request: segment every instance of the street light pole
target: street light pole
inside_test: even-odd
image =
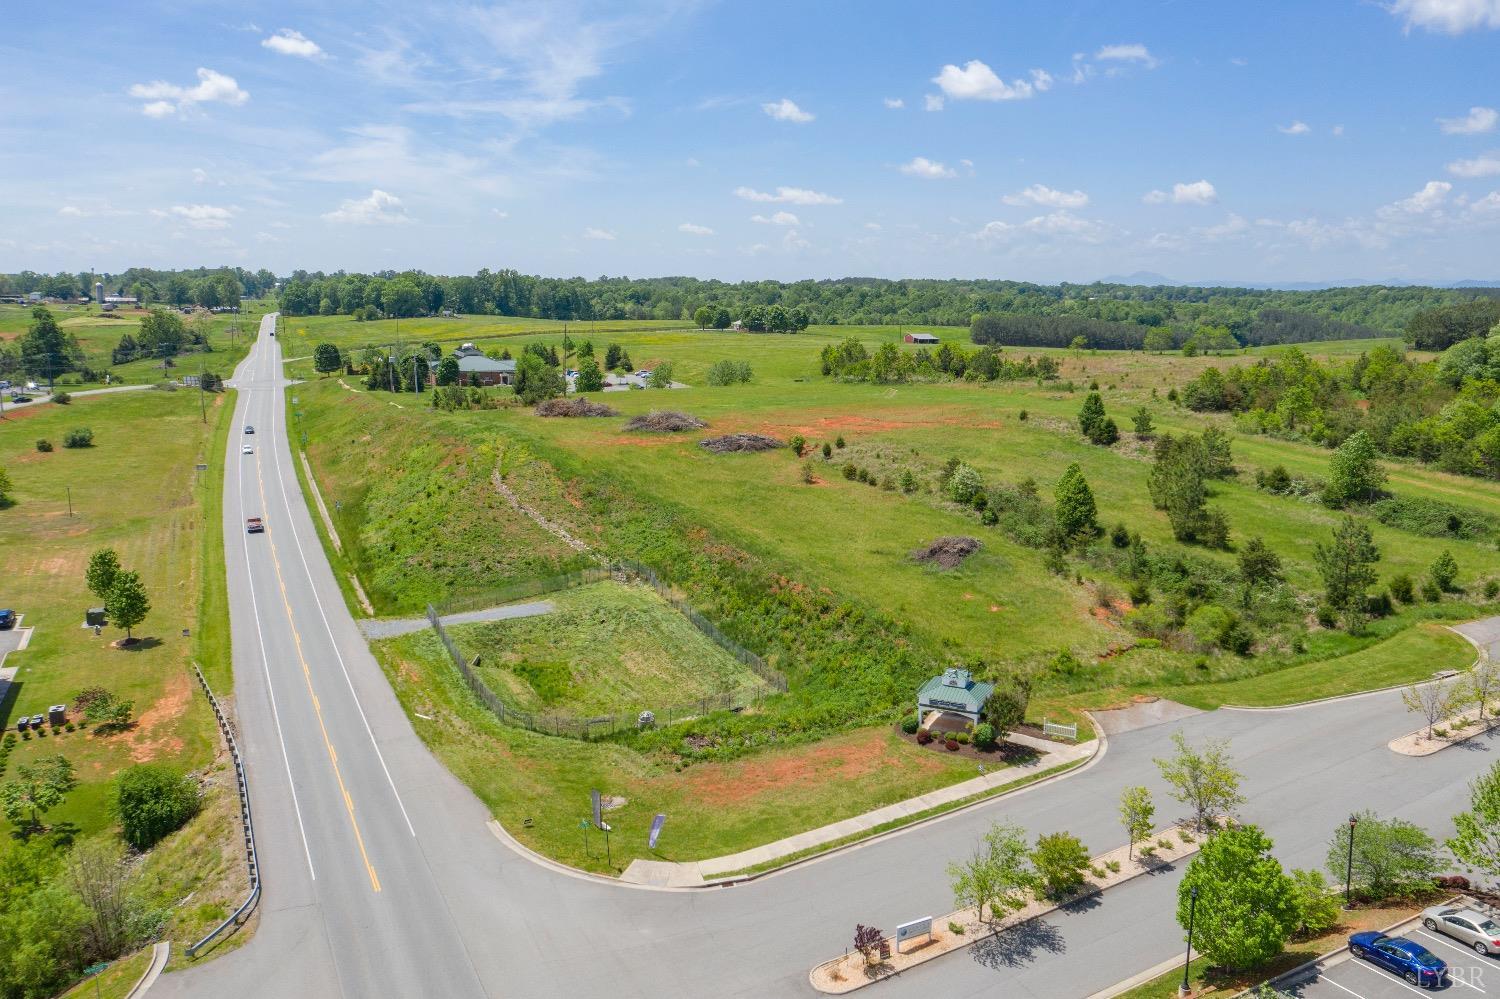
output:
[[[1195,919],[1196,902],[1198,897],[1198,887],[1193,885],[1190,889],[1190,898],[1189,921],[1187,931],[1187,944],[1184,961],[1183,979],[1178,991],[1181,998],[1189,995],[1191,991],[1189,978],[1192,947],[1193,928]]]
[[[1352,863],[1355,832],[1358,820],[1358,815],[1351,814],[1348,821],[1349,825],[1349,833],[1346,865],[1345,910],[1352,909]]]

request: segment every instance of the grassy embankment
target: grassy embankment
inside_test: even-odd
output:
[[[64,754],[75,766],[80,785],[44,819],[55,830],[77,837],[117,835],[110,804],[115,775],[135,762],[159,762],[199,774],[206,787],[201,815],[149,853],[136,874],[137,886],[152,903],[170,909],[191,893],[194,907],[174,914],[166,933],[176,943],[186,943],[228,912],[227,904],[245,889],[232,773],[223,760],[212,714],[191,678],[190,663],[196,657],[221,696],[231,693],[220,513],[224,449],[233,395],[212,396],[206,423],[200,417],[200,402],[194,392],[146,391],[84,398],[14,414],[0,425],[0,461],[16,484],[16,504],[0,514],[0,540],[10,564],[4,602],[24,615],[23,626],[35,628],[28,649],[11,654],[6,664],[19,670],[0,719],[9,731],[18,715],[45,713],[49,704],[70,703],[81,688],[100,685],[134,702],[135,723],[123,732],[102,737],[91,730],[59,731],[18,741],[10,758],[10,769],[44,755]],[[121,633],[109,627],[99,638],[82,626],[84,610],[98,602],[87,590],[82,573],[91,552],[105,546],[117,549],[123,566],[139,571],[153,606],[130,648],[111,646]],[[94,429],[94,447],[68,450],[60,445],[65,431],[83,425]],[[0,819],[0,855],[13,841],[9,825]],[[50,439],[57,448],[48,454],[35,450],[37,439]]]

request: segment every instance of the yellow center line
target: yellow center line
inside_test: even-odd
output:
[[[309,665],[304,655],[301,640],[292,615],[292,609],[282,573],[270,524],[266,517],[265,530],[280,591],[310,700],[315,711],[324,743],[349,816],[360,854],[375,892],[381,892],[380,881],[370,860],[361,834],[352,799],[342,778],[337,755],[328,733],[319,701],[313,687]],[[257,481],[263,510],[267,509],[262,463],[258,452],[256,458]]]

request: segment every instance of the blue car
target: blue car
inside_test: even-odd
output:
[[[1410,984],[1425,987],[1437,987],[1443,982],[1448,970],[1446,963],[1419,944],[1402,937],[1392,937],[1372,930],[1350,935],[1349,946],[1352,955],[1383,967],[1401,976]]]

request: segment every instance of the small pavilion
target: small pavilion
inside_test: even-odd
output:
[[[980,724],[984,703],[994,690],[994,683],[974,680],[970,671],[958,668],[948,668],[941,674],[930,679],[918,690],[917,709],[922,728],[931,731],[935,725],[942,729],[963,729]]]

